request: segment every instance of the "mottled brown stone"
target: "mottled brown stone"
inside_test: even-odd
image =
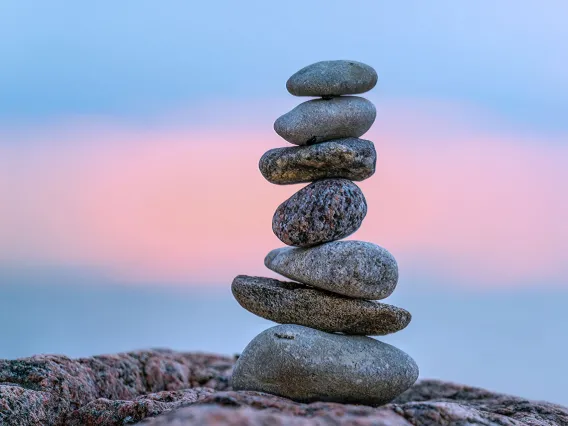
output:
[[[367,206],[365,198],[360,189],[351,181],[344,179],[324,179],[313,183],[301,189],[278,207],[273,217],[272,226],[273,231],[278,238],[287,245],[302,247],[308,247],[327,242],[342,239],[354,233],[360,226],[367,212]]]

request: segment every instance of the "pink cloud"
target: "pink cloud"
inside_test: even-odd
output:
[[[271,217],[277,206],[300,186],[278,187],[264,181],[257,168],[258,158],[269,148],[286,145],[267,127],[233,132],[197,129],[136,129],[84,124],[58,127],[25,136],[34,142],[0,149],[0,168],[5,177],[0,180],[0,263],[42,263],[87,266],[134,281],[156,280],[195,283],[227,283],[238,273],[266,274],[262,262],[267,251],[282,244],[271,233]],[[394,105],[367,137],[375,141],[379,156],[377,175],[361,184],[369,204],[369,213],[360,231],[352,237],[372,241],[389,248],[400,261],[402,275],[405,270],[432,272],[447,279],[478,285],[513,285],[530,282],[545,285],[568,277],[565,255],[568,251],[568,201],[563,196],[568,176],[563,159],[568,158],[568,147],[550,141],[520,136],[511,132],[483,131],[477,122],[439,105],[408,105]]]

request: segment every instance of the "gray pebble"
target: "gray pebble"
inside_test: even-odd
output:
[[[233,389],[265,392],[302,402],[323,401],[376,406],[388,403],[410,387],[417,379],[419,372],[417,365],[412,358],[402,351],[390,345],[365,336],[352,336],[328,333],[297,325],[286,325],[275,326],[263,332],[249,343],[236,363],[231,380]]]
[[[273,231],[278,238],[287,245],[302,247],[307,247],[344,238],[356,231],[360,226],[367,212],[367,205],[363,193],[353,182],[345,179],[325,179],[314,182],[298,191],[278,207],[273,217],[272,226]]]
[[[359,62],[346,60],[333,60],[331,61],[323,61],[312,64],[303,68],[290,77],[286,84],[287,89],[292,95],[299,96],[323,96],[321,97],[363,93],[370,90],[376,85],[378,78],[376,71],[368,65]]]
[[[376,117],[376,110],[374,105],[366,99],[353,96],[347,96],[328,99],[318,99],[305,102],[278,118],[274,124],[275,131],[288,142],[298,145],[308,145],[334,139],[353,137],[359,137],[369,130]]]
[[[286,247],[273,250],[267,255],[264,262],[266,267],[282,275],[299,282],[349,297],[367,299],[382,299],[388,297],[395,289],[398,279],[398,267],[395,259],[387,250],[373,243],[358,241],[336,241],[307,249]]]
[[[292,282],[285,282],[269,278],[245,276],[241,275],[234,279],[232,285],[232,293],[241,306],[251,312],[266,319],[283,324],[297,324],[328,332],[339,332],[356,335],[384,335],[397,332],[403,329],[410,323],[411,317],[409,312],[401,308],[386,304],[367,300],[353,299]]]
[[[307,146],[278,148],[267,151],[260,160],[259,167],[262,174],[269,182],[277,184],[291,184],[307,182],[325,178],[344,178],[357,181],[361,181],[368,178],[374,174],[376,163],[376,153],[373,142],[355,138],[345,138]]]

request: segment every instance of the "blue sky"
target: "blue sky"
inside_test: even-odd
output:
[[[117,116],[140,122],[209,99],[228,99],[245,100],[284,97],[283,83],[294,70],[315,60],[346,57],[370,63],[380,71],[379,96],[391,98],[431,98],[458,101],[486,110],[527,129],[542,132],[565,132],[568,128],[568,49],[564,41],[568,38],[568,3],[560,1],[537,2],[489,1],[463,2],[436,1],[426,4],[418,1],[396,2],[358,1],[349,2],[311,1],[261,2],[101,1],[89,5],[59,1],[45,3],[19,1],[4,3],[0,8],[0,123],[10,124],[43,121],[69,115]]]

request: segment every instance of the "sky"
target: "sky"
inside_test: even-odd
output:
[[[468,297],[476,298],[487,314],[506,323],[531,311],[530,300],[568,301],[568,196],[568,91],[567,4],[561,1],[393,2],[362,1],[212,2],[99,1],[90,5],[57,1],[41,4],[24,0],[0,5],[0,281],[7,302],[24,303],[11,288],[30,295],[38,285],[54,291],[49,303],[79,304],[93,288],[134,293],[144,290],[190,293],[193,301],[230,300],[229,285],[236,274],[275,275],[263,268],[264,255],[282,244],[271,232],[271,218],[277,206],[302,186],[271,186],[258,172],[258,160],[267,149],[288,145],[271,129],[275,119],[306,99],[290,96],[284,87],[288,77],[307,64],[326,59],[351,59],[371,64],[379,74],[378,86],[366,95],[377,107],[377,121],[364,137],[374,141],[378,153],[377,174],[361,184],[370,208],[361,229],[350,238],[375,242],[393,253],[400,265],[402,301],[429,295],[431,304],[420,308],[420,317],[436,316],[450,293],[455,308],[472,309]],[[120,344],[82,345],[71,348],[56,336],[65,336],[73,309],[61,309],[48,337],[31,336],[29,327],[18,321],[1,357],[26,356],[43,350],[76,354],[129,349]],[[553,338],[534,334],[551,326],[543,303],[529,326],[544,353],[568,349]],[[482,354],[472,349],[452,357],[457,370],[461,364],[475,372],[488,364]],[[202,350],[239,352],[247,341],[233,340],[221,346],[201,336]],[[487,328],[487,345],[516,347],[498,326]],[[418,354],[429,376],[444,376],[443,363],[431,364],[435,351]],[[515,392],[495,367],[480,384]],[[452,312],[438,323],[437,340],[452,339]],[[554,387],[555,373],[537,369],[534,375]],[[520,304],[495,305],[491,298],[508,296]],[[556,302],[555,319],[565,325],[568,320]],[[141,338],[132,344],[151,347],[156,341]],[[475,330],[476,317],[461,325]],[[519,389],[536,389],[535,378]],[[259,328],[242,319],[241,327]],[[410,348],[420,347],[410,334]],[[169,310],[165,301],[156,314]],[[182,346],[178,338],[169,345]]]

